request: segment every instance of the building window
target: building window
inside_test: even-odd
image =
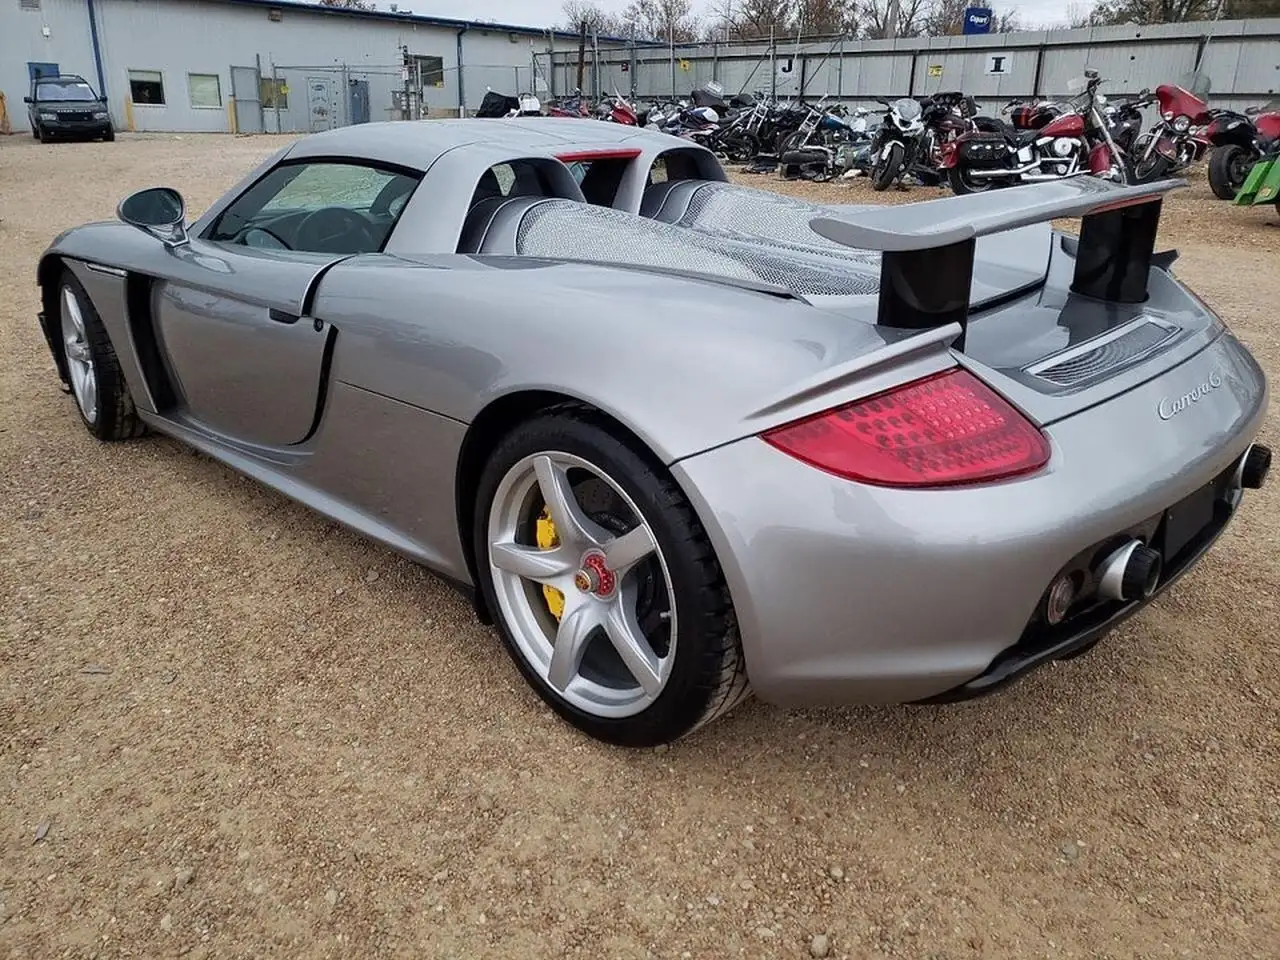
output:
[[[414,56],[420,75],[422,87],[441,87],[445,86],[444,69],[444,62],[442,57],[432,56]]]
[[[190,104],[193,108],[218,108],[222,106],[222,101],[220,89],[220,79],[218,75],[194,74],[188,74],[188,80]]]
[[[162,74],[158,71],[130,70],[128,74],[130,87],[130,95],[134,104],[165,105],[165,98]]]
[[[262,77],[260,81],[260,96],[261,106],[265,109],[271,109],[288,110],[289,106],[288,99],[288,88],[285,80],[267,77]]]
[[[19,0],[19,8],[24,10],[39,11],[41,8],[40,0]]]

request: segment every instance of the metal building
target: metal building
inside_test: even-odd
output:
[[[35,74],[50,71],[79,74],[106,94],[117,130],[192,132],[306,132],[353,123],[475,111],[486,92],[554,94],[544,70],[551,51],[577,46],[578,36],[533,28],[378,11],[368,12],[273,0],[0,0],[0,91],[6,95],[13,132],[23,133],[27,125],[22,101]],[[625,46],[625,40],[601,37],[600,49]]]

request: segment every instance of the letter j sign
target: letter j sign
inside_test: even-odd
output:
[[[991,53],[986,55],[985,74],[990,75],[1005,75],[1011,73],[1011,56],[1007,53]]]

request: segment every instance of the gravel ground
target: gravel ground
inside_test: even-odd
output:
[[[116,144],[42,146],[18,135],[0,141],[0,481],[0,954],[10,957],[663,957],[1040,958],[1276,957],[1280,936],[1280,666],[1275,624],[1280,577],[1275,489],[1254,496],[1222,542],[1180,586],[1086,657],[1045,669],[999,697],[960,706],[785,713],[754,702],[669,751],[619,752],[582,739],[543,708],[463,602],[424,572],[162,438],[104,447],[82,430],[35,325],[34,259],[57,232],[86,220],[111,217],[118,198],[141,185],[174,184],[196,212],[282,142],[272,138],[122,136]],[[1210,199],[1202,178],[1168,203],[1162,241],[1183,250],[1177,272],[1225,316],[1273,375],[1279,365],[1280,233],[1273,210],[1238,210]],[[941,194],[924,188],[878,197],[862,184],[796,185],[748,176],[743,181],[845,202],[908,201]],[[1277,443],[1274,415],[1263,437]]]

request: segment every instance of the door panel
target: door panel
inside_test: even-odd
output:
[[[329,77],[312,76],[307,78],[307,97],[309,117],[309,131],[314,132],[332,129],[337,125],[334,113],[333,80]]]
[[[260,75],[257,67],[245,67],[233,66],[230,68],[232,83],[232,90],[235,101],[236,122],[239,133],[246,134],[263,133],[263,120],[260,99]]]
[[[193,239],[190,245],[173,249],[162,279],[156,281],[152,303],[160,349],[181,402],[190,417],[215,432],[232,439],[257,445],[284,446],[303,441],[311,429],[320,393],[328,328],[317,331],[311,318],[302,316],[306,295],[314,279],[328,265],[345,258],[340,255],[234,247]]]

